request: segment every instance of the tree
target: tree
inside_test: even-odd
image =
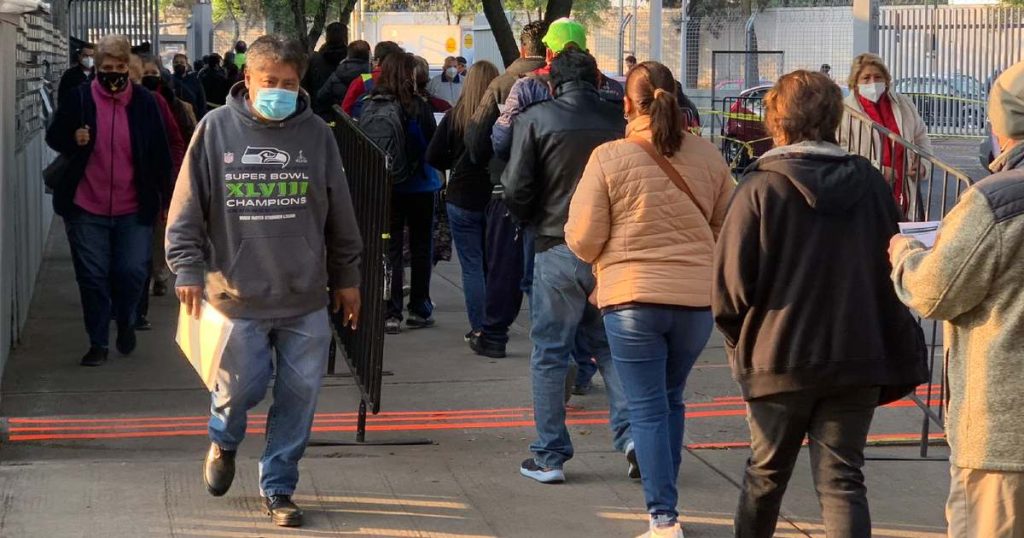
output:
[[[512,11],[524,11],[530,20],[534,20],[532,14],[537,13],[537,20],[543,20],[549,23],[560,18],[572,15],[585,26],[591,27],[601,22],[601,13],[610,7],[610,0],[547,0],[546,4],[543,0],[509,0],[507,5],[500,0],[482,0],[482,8],[493,33],[506,68],[519,57],[518,43],[505,12],[506,8]]]

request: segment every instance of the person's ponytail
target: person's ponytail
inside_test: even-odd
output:
[[[658,87],[653,93],[653,98],[648,108],[651,120],[652,142],[656,149],[665,156],[670,157],[680,150],[683,140],[684,121],[676,96],[672,93]]]
[[[630,71],[627,77],[626,86],[627,97],[637,108],[640,115],[649,115],[652,134],[652,143],[660,154],[670,157],[679,151],[682,145],[686,126],[675,91],[676,83],[671,71],[665,66],[656,62],[643,62]]]

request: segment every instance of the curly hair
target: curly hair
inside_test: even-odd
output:
[[[541,21],[536,21],[526,24],[522,29],[520,36],[520,43],[523,49],[528,56],[538,56],[543,57],[546,52],[546,46],[543,42],[543,38],[546,34],[548,29],[548,23]]]
[[[782,76],[764,98],[765,124],[769,132],[779,145],[790,144],[806,141],[812,141],[837,143],[836,134],[843,115],[843,97],[840,88],[828,77],[822,73],[803,70],[799,70]]]

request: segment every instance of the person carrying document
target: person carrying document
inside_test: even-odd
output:
[[[304,48],[292,39],[265,35],[248,48],[246,77],[231,89],[227,105],[208,114],[196,129],[172,199],[166,234],[167,262],[177,277],[176,292],[187,312],[197,318],[203,308],[215,308],[233,324],[214,383],[209,428],[211,442],[204,469],[204,484],[213,496],[225,495],[233,482],[236,452],[246,433],[247,412],[263,399],[272,375],[276,375],[266,426],[267,447],[259,463],[260,493],[275,525],[301,526],[303,512],[290,500],[299,479],[298,464],[308,442],[322,377],[325,372],[332,335],[326,308],[341,311],[346,324],[355,329],[360,311],[359,270],[362,244],[340,155],[329,127],[311,111],[308,95],[299,88],[308,61]]]

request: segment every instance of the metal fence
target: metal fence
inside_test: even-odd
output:
[[[153,51],[159,51],[159,0],[70,0],[67,13],[68,23],[67,36],[89,42],[95,42],[104,36],[113,34],[126,36],[133,45],[148,41],[153,45]]]
[[[361,392],[361,399],[357,429],[357,442],[364,442],[367,407],[374,415],[380,411],[384,348],[384,305],[388,297],[386,264],[391,182],[385,153],[366,137],[351,118],[335,107],[334,132],[345,168],[354,208],[364,247],[360,270],[362,276],[360,288],[362,305],[358,330],[352,331],[342,327],[342,319],[335,317],[332,324],[342,345],[344,358]],[[335,373],[336,354],[332,354],[328,373]]]
[[[750,97],[727,97],[716,102],[716,109],[709,111],[704,111],[706,132],[710,131],[711,140],[718,144],[724,157],[735,173],[739,173],[760,156],[773,147],[773,142],[764,124],[763,94]]]
[[[847,108],[849,119],[840,130],[839,137],[842,145],[850,152],[863,155],[879,168],[893,187],[894,197],[904,211],[905,220],[916,222],[941,220],[954,206],[972,182],[967,175],[935,157],[928,152],[853,109]],[[942,360],[943,345],[940,322],[920,319],[928,344],[929,381],[923,388],[909,396],[923,412],[921,443],[921,457],[927,457],[932,427],[943,429],[943,397],[946,388],[944,376],[936,374],[936,363]]]
[[[925,6],[888,6],[881,8],[879,16],[879,36],[880,52],[890,68],[896,91],[913,95],[931,134],[970,136],[985,136],[986,95],[998,74],[1024,58],[1024,9],[1004,6],[962,6],[929,5]]]

